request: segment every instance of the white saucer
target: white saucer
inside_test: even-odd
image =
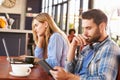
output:
[[[24,77],[30,75],[28,74],[20,75],[19,73],[19,75],[12,72],[10,72],[8,73],[12,76],[19,77]]]
[[[10,64],[13,65],[19,65],[32,68],[33,66],[33,64]]]

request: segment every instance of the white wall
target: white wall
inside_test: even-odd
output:
[[[0,6],[0,13],[6,13],[19,14],[21,15],[20,20],[20,28],[21,30],[24,29],[25,25],[25,16],[26,2],[28,0],[16,0],[16,5],[12,8],[6,8],[2,6]]]

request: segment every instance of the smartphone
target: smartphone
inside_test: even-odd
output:
[[[54,70],[44,59],[42,60],[41,60],[37,63],[41,66],[42,66],[45,71],[49,74],[51,73],[48,71],[53,70]]]

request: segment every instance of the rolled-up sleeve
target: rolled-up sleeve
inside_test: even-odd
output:
[[[36,46],[35,51],[35,57],[40,58],[40,59],[43,58],[43,48],[40,48]]]
[[[70,62],[66,62],[66,63],[65,67],[66,71],[73,73],[74,73],[75,64],[74,60]]]

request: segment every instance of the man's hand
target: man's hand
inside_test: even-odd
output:
[[[72,42],[71,45],[72,46],[74,47],[87,45],[89,43],[86,41],[88,38],[81,34],[79,34],[79,35],[74,37]]]
[[[79,46],[80,48],[80,50],[86,45],[89,43],[86,41],[88,38],[81,34],[79,34],[79,35],[74,37],[70,45],[70,46],[67,56],[67,61],[70,62],[75,58],[75,52],[77,47]]]
[[[50,70],[50,72],[54,78],[56,80],[80,80],[80,76],[75,75],[71,73],[66,72],[63,68],[57,66],[53,68],[56,70]]]
[[[54,78],[56,80],[67,80],[68,76],[67,78],[68,75],[67,72],[65,72],[63,68],[57,66],[53,68],[56,70],[50,70],[50,72]]]

